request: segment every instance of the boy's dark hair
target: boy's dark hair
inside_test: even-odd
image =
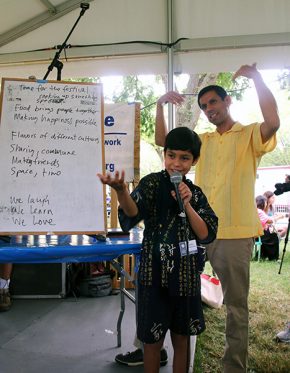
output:
[[[198,158],[200,155],[201,141],[198,135],[187,127],[177,127],[170,131],[167,135],[165,139],[165,143],[164,150],[166,153],[167,149],[174,150],[178,150],[189,151],[193,156],[194,160]]]
[[[228,94],[224,88],[220,86],[216,85],[211,85],[204,87],[198,94],[198,103],[199,107],[201,107],[200,102],[200,98],[206,93],[210,91],[215,91],[216,95],[217,94],[223,101],[227,95],[228,97]]]
[[[256,198],[256,204],[257,208],[262,209],[260,210],[264,210],[265,207],[267,202],[267,198],[266,197],[262,195],[258,195]]]

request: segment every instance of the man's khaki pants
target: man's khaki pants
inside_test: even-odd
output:
[[[250,276],[250,262],[253,245],[253,238],[246,238],[244,239],[218,239],[207,246],[207,255],[213,269],[217,275],[221,282],[227,314],[226,319],[226,341],[223,359],[223,373],[239,373],[247,371],[248,349],[248,337],[249,321],[248,300]]]

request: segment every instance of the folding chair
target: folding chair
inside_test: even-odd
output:
[[[261,246],[262,244],[261,237],[256,237],[254,243],[253,251],[252,256],[252,260],[255,260],[260,261],[261,253]]]

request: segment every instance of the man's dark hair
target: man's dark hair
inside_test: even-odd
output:
[[[198,103],[199,107],[201,107],[200,102],[200,98],[206,93],[210,91],[215,91],[216,95],[217,94],[223,101],[227,95],[228,97],[228,94],[224,88],[220,86],[216,85],[211,85],[204,87],[198,94]]]
[[[174,150],[178,150],[189,151],[193,156],[194,160],[198,158],[200,155],[201,141],[198,135],[187,127],[177,127],[170,131],[167,135],[165,139],[165,143],[164,150],[166,153],[167,149]]]

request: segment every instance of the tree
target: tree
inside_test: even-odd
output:
[[[112,98],[112,101],[116,103],[119,102],[141,102],[141,137],[151,143],[153,143],[154,134],[155,128],[155,105],[154,105],[158,98],[154,92],[154,88],[150,85],[146,85],[140,80],[138,76],[127,76],[123,78],[123,89],[119,94],[115,93]]]
[[[92,83],[99,83],[101,82],[99,77],[84,77],[82,78],[72,78],[64,79],[67,81],[78,82],[89,83],[87,82]]]
[[[195,75],[190,75],[186,89],[181,93],[185,93],[185,101],[183,105],[176,108],[176,126],[187,126],[193,130],[196,126],[201,113],[197,100],[197,95],[200,89],[207,85],[213,84],[216,82],[217,76],[216,74],[193,74]]]
[[[182,93],[186,94],[185,104],[180,107],[176,108],[176,125],[185,125],[190,128],[194,129],[200,116],[200,110],[196,98],[198,91],[205,86],[211,84],[217,84],[222,85],[225,89],[230,90],[231,94],[238,99],[241,99],[243,91],[248,85],[246,78],[240,83],[231,81],[232,73],[222,73],[218,74],[208,73],[202,74],[190,75],[186,89]],[[120,91],[115,90],[111,98],[112,102],[141,102],[141,138],[154,145],[155,119],[155,104],[158,98],[155,93],[155,89],[151,84],[146,84],[136,75],[123,77],[122,87]],[[99,77],[89,77],[85,78],[70,79],[73,81],[98,83],[102,81]],[[158,75],[155,79],[156,83],[164,82],[164,92],[167,85],[167,75]]]
[[[199,124],[198,128],[203,131],[212,130],[212,125],[207,121],[203,120],[200,116],[201,111],[197,103],[197,93],[205,86],[211,84],[215,84],[223,86],[231,96],[238,100],[242,100],[244,91],[249,87],[249,80],[241,77],[235,81],[232,81],[232,73],[221,73],[217,74],[211,73],[206,74],[194,74],[189,76],[186,88],[181,91],[185,94],[185,101],[183,105],[176,108],[176,125],[185,125],[193,129]],[[128,76],[123,78],[122,88],[114,91],[112,97],[106,98],[114,102],[141,102],[141,138],[146,141],[154,145],[155,119],[155,104],[158,98],[152,85],[144,83],[138,76]],[[278,145],[274,151],[265,155],[262,159],[260,166],[289,165],[290,153],[290,131],[287,125],[284,129],[282,124],[277,134]],[[281,94],[279,97],[279,103],[284,107],[290,99],[289,93],[290,89],[289,76],[289,71],[278,74],[278,79],[280,83]],[[165,93],[167,84],[167,75],[159,75],[155,77],[156,84],[162,82]],[[100,83],[101,78],[79,78],[72,81]]]
[[[244,90],[249,86],[248,80],[246,78],[242,78],[237,81],[232,81],[232,73],[221,73],[217,74],[213,73],[204,73],[202,74],[198,74],[190,75],[187,86],[183,92],[181,92],[185,94],[185,103],[180,107],[176,108],[176,125],[179,126],[185,125],[192,129],[195,128],[200,117],[201,111],[198,104],[197,99],[198,92],[204,87],[208,85],[216,84],[221,86],[225,88],[229,93],[233,97],[241,101]],[[210,126],[207,122],[203,127],[206,131]]]
[[[285,165],[289,165],[290,157],[290,132],[288,128],[283,128],[280,127],[279,131],[277,133],[277,145],[274,151],[263,156],[261,162],[259,166],[261,167],[278,166]]]

